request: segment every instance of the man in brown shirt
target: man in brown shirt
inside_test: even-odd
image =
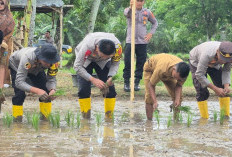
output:
[[[182,86],[184,83],[189,73],[190,69],[188,64],[184,62],[179,58],[173,55],[161,53],[151,57],[151,58],[147,60],[145,64],[143,69],[144,73],[143,75],[145,84],[145,94],[146,112],[147,118],[148,120],[152,120],[153,115],[153,111],[157,109],[158,108],[158,104],[155,91],[155,87],[158,82],[161,81],[163,82],[172,98],[174,106],[175,107],[177,107],[181,105],[182,97]]]

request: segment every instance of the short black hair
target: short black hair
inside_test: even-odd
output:
[[[106,39],[102,39],[101,41],[100,39],[98,46],[99,46],[99,50],[104,54],[106,55],[110,55],[114,53],[115,51],[115,45],[113,41]]]
[[[181,78],[186,78],[188,75],[190,70],[190,66],[186,63],[185,62],[181,62],[177,64],[176,65],[177,69],[176,70],[179,74]]]
[[[50,31],[48,29],[46,32],[50,33]]]
[[[2,44],[3,38],[3,33],[0,29],[0,44]]]

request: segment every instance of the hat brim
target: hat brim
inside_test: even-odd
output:
[[[223,62],[224,61],[228,63],[232,63],[232,57],[225,57],[221,54],[220,53],[220,58]]]
[[[60,61],[60,57],[58,53],[57,54],[54,58],[50,59],[43,57],[40,52],[41,50],[42,49],[38,48],[33,52],[35,52],[37,59],[42,60],[47,63],[52,64],[56,63]]]

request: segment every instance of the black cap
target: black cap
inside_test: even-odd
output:
[[[228,41],[225,41],[221,42],[221,43],[219,47],[220,55],[220,57],[221,59],[226,62],[232,62],[232,42]]]
[[[51,44],[45,44],[43,45],[38,47],[35,51],[36,57],[40,60],[42,60],[46,62],[47,63],[52,64],[60,61],[60,57],[58,53],[56,48]]]

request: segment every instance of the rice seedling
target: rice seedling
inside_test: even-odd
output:
[[[30,112],[27,111],[25,114],[26,115],[27,123],[30,124],[31,122],[31,116]]]
[[[172,119],[172,115],[170,115],[169,117],[168,115],[167,127],[169,128],[171,125]]]
[[[9,115],[11,114],[6,113],[3,117],[3,124],[9,128],[10,128],[11,125],[13,121],[13,116]]]
[[[54,116],[55,122],[55,126],[58,128],[60,128],[60,113],[61,112],[57,111]]]
[[[214,109],[213,118],[214,118],[214,122],[218,121],[217,120],[217,116],[218,117],[217,113]]]
[[[48,117],[49,123],[52,124],[52,125],[54,128],[56,124],[55,121],[54,114],[52,112]]]
[[[73,118],[73,113],[69,111],[68,111],[65,116],[65,120],[68,126],[70,127],[71,121],[72,116]]]
[[[113,111],[112,113],[112,122],[114,123],[115,118],[114,113]]]
[[[33,129],[34,127],[37,132],[39,128],[39,126],[40,114],[35,112],[32,114],[31,124],[32,122]]]
[[[157,110],[155,110],[153,114],[153,115],[156,119],[159,127],[160,124],[160,122],[159,111]]]
[[[182,123],[183,121],[183,117],[182,113],[179,113],[179,117],[178,115],[179,119],[179,122]]]
[[[77,113],[76,122],[77,120],[77,127],[79,128],[81,124],[81,120],[80,116],[81,118],[80,113]]]
[[[223,125],[225,117],[225,111],[226,110],[222,109],[220,111],[220,125]]]
[[[101,126],[100,125],[102,121],[102,118],[100,113],[96,113],[98,114],[95,114],[97,125],[97,126]]]
[[[187,125],[189,128],[192,122],[192,113],[188,112],[187,121]]]
[[[191,109],[189,106],[180,106],[177,108],[181,111],[186,112],[184,113],[189,113]]]
[[[121,121],[124,122],[126,122],[128,119],[130,115],[128,114],[130,113],[124,112],[123,113],[121,117]]]

